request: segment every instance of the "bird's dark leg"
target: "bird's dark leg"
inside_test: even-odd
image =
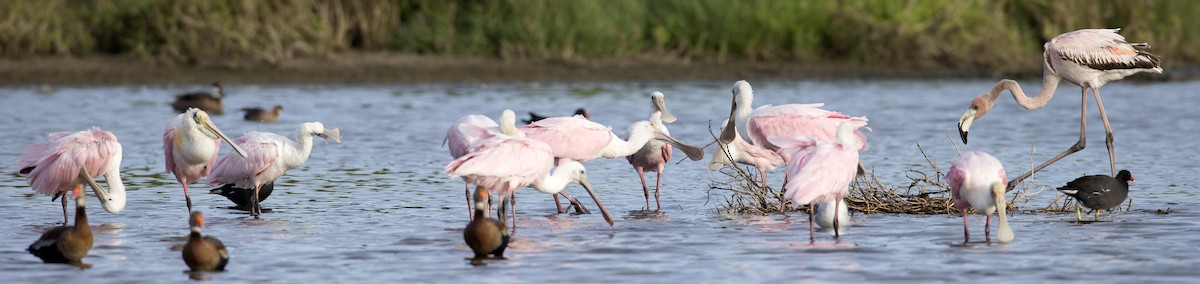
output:
[[[61,193],[60,192],[59,197],[61,200],[63,215],[64,220],[62,225],[66,226],[68,221],[67,204],[66,195],[65,193]]]
[[[835,239],[840,238],[840,234],[839,232],[840,230],[839,221],[840,203],[842,202],[834,202],[835,204],[833,226],[835,234]]]
[[[810,234],[810,243],[816,242],[815,241],[814,227],[815,219],[814,215],[813,203],[810,203],[808,207],[809,212]]]
[[[577,214],[591,214],[589,210],[573,196],[565,191],[560,191],[558,195],[562,195],[565,198],[571,203],[571,207],[574,207]]]
[[[182,183],[185,194],[185,198],[189,214],[190,215],[192,211],[192,204],[190,198],[189,190],[188,185],[188,181],[185,179],[181,179],[180,182]]]
[[[649,194],[648,187],[644,179],[644,169],[641,167],[635,167],[635,170],[639,176],[639,180],[640,180],[643,188],[645,201],[646,206],[645,207],[647,211],[649,208]]]
[[[1098,88],[1092,88],[1093,92],[1106,133],[1106,145],[1110,160],[1110,168],[1112,172],[1112,176],[1116,176],[1117,172],[1115,166],[1114,138],[1110,124],[1098,90]]]
[[[987,216],[986,214],[985,225],[985,240],[988,242],[990,242],[990,214],[988,214]]]
[[[512,223],[511,230],[511,234],[515,234],[516,230],[516,217],[517,219],[515,212],[516,212],[515,207],[515,192],[512,192],[509,197],[510,199],[511,209]]]
[[[262,185],[256,185],[254,191],[254,195],[252,199],[252,208],[251,212],[255,219],[259,219],[261,213],[259,197],[259,192]]]
[[[469,220],[473,220],[474,215],[473,211],[474,211],[472,206],[471,205],[472,200],[471,202],[472,197],[471,196],[471,192],[469,188],[469,184],[465,183],[464,182],[464,187],[467,205],[468,205],[468,212]]]
[[[1043,163],[1030,171],[1021,175],[1009,182],[1006,191],[1014,188],[1025,179],[1049,165],[1067,156],[1083,149],[1086,145],[1086,108],[1087,95],[1086,88],[1083,88],[1081,98],[1080,133],[1080,137],[1078,141],[1068,149]]]
[[[557,210],[558,214],[560,214],[564,213],[564,211],[561,205],[559,198],[559,194],[552,194],[553,198],[556,205]]]

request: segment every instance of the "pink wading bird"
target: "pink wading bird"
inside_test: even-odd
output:
[[[856,129],[866,126],[864,122],[844,121],[837,128],[837,139],[833,141],[820,141],[804,136],[790,137],[770,136],[771,143],[784,147],[780,150],[793,158],[787,162],[787,171],[792,178],[785,185],[785,198],[790,199],[795,205],[808,204],[810,217],[810,240],[813,240],[814,210],[815,204],[832,202],[835,206],[834,211],[838,211],[841,204],[835,201],[844,199],[848,193],[849,184],[855,177],[859,160],[859,151],[862,147],[855,134]],[[839,228],[838,220],[834,218],[833,227]],[[840,236],[840,231],[835,229],[835,238]]]
[[[984,152],[970,151],[964,153],[952,163],[952,167],[946,175],[955,203],[955,207],[963,214],[964,236],[964,242],[969,241],[969,232],[967,222],[967,210],[972,207],[985,215],[987,219],[985,226],[985,238],[990,242],[990,216],[994,211],[998,211],[999,223],[998,237],[1000,242],[1010,242],[1014,239],[1014,235],[1006,220],[1006,201],[1004,197],[1006,178],[1006,173],[1001,163],[994,157]]]
[[[96,193],[105,211],[116,214],[122,211],[126,203],[126,192],[119,173],[122,156],[122,148],[114,134],[93,126],[90,130],[75,132],[54,132],[49,134],[49,143],[27,145],[22,156],[18,160],[19,174],[26,177],[34,191],[55,198],[62,198],[64,225],[67,221],[66,204],[66,196],[76,184],[88,183]],[[109,191],[104,190],[91,178],[103,174],[109,187]]]
[[[999,82],[988,92],[973,99],[967,110],[959,120],[958,129],[963,142],[967,143],[968,130],[974,121],[988,114],[994,103],[1004,90],[1009,90],[1018,105],[1029,110],[1038,109],[1046,105],[1053,96],[1060,81],[1065,80],[1081,87],[1081,107],[1079,140],[1068,149],[1009,182],[1006,189],[1011,189],[1031,175],[1066,156],[1081,150],[1085,147],[1087,97],[1087,89],[1092,89],[1106,132],[1106,143],[1113,177],[1117,174],[1114,152],[1113,135],[1098,89],[1107,83],[1141,72],[1162,74],[1159,57],[1148,52],[1149,43],[1128,43],[1123,36],[1116,34],[1120,29],[1085,29],[1062,34],[1053,38],[1044,45],[1043,62],[1043,77],[1042,88],[1036,97],[1030,98],[1025,94],[1016,81],[1006,79]]]
[[[723,143],[719,140],[714,150],[708,168],[711,171],[716,171],[721,169],[725,165],[735,163],[749,165],[757,169],[762,180],[762,185],[766,184],[765,172],[772,171],[776,168],[784,165],[785,161],[778,153],[750,143],[746,141],[739,135],[737,131],[730,131],[734,139],[729,143]],[[728,120],[721,124],[721,132],[724,133],[728,125]]]
[[[502,112],[499,124],[484,115],[469,115],[461,117],[447,132],[444,144],[448,144],[452,157],[458,159],[471,151],[472,147],[483,141],[499,135],[522,137],[524,134],[518,131],[515,125],[515,112],[506,109]],[[544,193],[553,194],[559,193],[563,195],[579,208],[583,208],[576,198],[561,190],[569,183],[581,183],[587,181],[581,164],[577,166],[558,167],[554,172],[562,171],[563,175],[551,175],[547,177],[558,177],[562,179],[547,179],[547,183],[535,183],[530,186]],[[468,197],[468,209],[471,209],[469,182],[465,186],[465,190]],[[561,186],[555,185],[559,181],[563,182]],[[560,205],[559,213],[563,212]],[[578,169],[578,174],[573,172]],[[469,215],[472,219],[474,214]],[[571,177],[567,175],[576,175]],[[589,183],[586,187],[590,187]]]
[[[165,155],[166,170],[174,174],[178,182],[182,183],[189,215],[192,210],[188,184],[208,175],[216,162],[221,141],[228,143],[239,156],[246,158],[245,151],[232,142],[211,120],[205,111],[195,108],[190,108],[185,112],[178,115],[164,131],[163,136],[163,147]]]
[[[634,168],[638,175],[643,187],[647,211],[650,205],[649,200],[650,194],[644,176],[644,171],[652,171],[657,173],[656,176],[654,196],[656,203],[656,210],[661,210],[661,204],[659,201],[659,192],[664,166],[671,159],[672,153],[672,146],[666,143],[656,139],[652,139],[645,144],[636,153],[626,158]],[[652,104],[650,109],[651,117],[650,123],[656,130],[667,135],[671,135],[663,123],[671,123],[675,121],[676,117],[668,112],[665,102],[664,94],[660,92],[656,91],[651,94],[651,100]],[[653,115],[658,112],[660,115]]]
[[[444,170],[451,178],[461,177],[469,183],[480,187],[499,196],[498,202],[501,206],[496,211],[502,222],[507,220],[504,199],[523,187],[530,186],[543,193],[556,194],[568,184],[573,182],[581,184],[592,197],[611,227],[614,223],[613,219],[596,195],[589,182],[582,164],[568,160],[560,161],[553,174],[548,174],[554,162],[551,148],[545,143],[529,138],[506,135],[495,135],[474,145],[468,153],[444,166]],[[515,214],[512,227],[515,233]]]
[[[320,122],[308,122],[300,124],[297,130],[296,136],[298,143],[280,135],[263,132],[248,132],[233,141],[245,151],[246,157],[227,153],[219,158],[207,180],[210,187],[218,188],[230,183],[240,188],[253,188],[255,192],[252,202],[251,214],[256,218],[260,218],[261,208],[259,193],[261,186],[272,182],[282,176],[287,170],[297,168],[303,165],[310,155],[313,142],[313,136],[322,137],[328,143],[329,139],[333,139],[336,143],[340,143],[340,130],[336,128],[328,130]]]

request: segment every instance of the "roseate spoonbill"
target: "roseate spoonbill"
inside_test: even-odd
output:
[[[972,207],[986,216],[985,231],[985,238],[990,242],[990,216],[994,211],[998,211],[999,223],[998,237],[1000,242],[1010,242],[1014,239],[1014,235],[1008,224],[1006,217],[1006,210],[1007,204],[1004,197],[1006,178],[1006,173],[1001,163],[994,157],[984,152],[974,151],[967,151],[955,160],[945,177],[949,183],[956,207],[963,216],[964,234],[964,241],[969,241],[969,232],[967,222],[967,210]]]
[[[974,121],[988,114],[1001,93],[1006,89],[1010,92],[1018,105],[1025,109],[1034,110],[1045,106],[1054,95],[1060,81],[1065,80],[1081,87],[1081,107],[1079,140],[1069,148],[1009,182],[1007,189],[1011,189],[1034,173],[1059,160],[1084,148],[1086,144],[1086,124],[1087,90],[1091,89],[1101,116],[1106,134],[1106,145],[1109,155],[1112,174],[1116,175],[1113,135],[1098,89],[1107,83],[1138,73],[1163,73],[1159,57],[1148,52],[1149,43],[1127,43],[1125,38],[1117,33],[1120,29],[1085,29],[1062,34],[1053,38],[1044,45],[1043,62],[1043,77],[1042,88],[1036,97],[1031,98],[1026,95],[1016,81],[1006,79],[999,82],[989,91],[973,99],[967,110],[959,120],[958,129],[963,142],[967,143],[968,132]]]
[[[126,192],[120,176],[120,165],[122,158],[122,148],[115,135],[109,132],[93,126],[90,130],[75,132],[59,132],[49,133],[49,143],[34,144],[27,146],[25,152],[18,160],[19,174],[26,177],[35,192],[63,199],[62,203],[64,219],[66,225],[66,194],[71,191],[74,185],[83,182],[94,184],[92,173],[104,175],[109,188],[108,192],[98,186],[92,186],[103,207],[108,213],[120,213],[126,205]]]
[[[1095,220],[1098,221],[1099,211],[1111,209],[1120,206],[1127,198],[1129,191],[1129,183],[1135,180],[1128,170],[1121,170],[1115,178],[1107,175],[1091,175],[1078,178],[1057,189],[1057,190],[1074,198],[1079,202],[1076,204],[1077,214],[1077,220],[1082,221],[1080,210],[1080,204],[1095,211]]]
[[[505,223],[489,216],[489,189],[479,186],[475,192],[475,201],[474,216],[464,229],[463,234],[464,240],[474,253],[474,260],[479,260],[485,258],[490,254],[498,258],[503,258],[503,254],[510,240],[510,236]]]
[[[629,126],[627,140],[623,140],[614,134],[610,128],[587,120],[578,116],[573,117],[557,117],[547,118],[519,128],[528,137],[548,144],[553,150],[553,156],[583,162],[602,157],[607,158],[625,157],[637,153],[650,139],[658,139],[677,147],[693,160],[700,160],[703,156],[702,149],[681,142],[655,129],[649,121],[638,121]]]
[[[178,182],[182,184],[188,211],[192,212],[192,205],[188,185],[208,175],[216,162],[221,141],[230,145],[239,156],[246,157],[246,153],[216,126],[205,111],[195,108],[191,108],[186,112],[178,115],[163,132],[163,147],[165,155],[166,170],[174,174]]]
[[[223,271],[229,260],[229,254],[224,244],[218,238],[211,236],[202,236],[201,231],[205,227],[203,214],[199,211],[195,211],[190,214],[189,224],[191,232],[186,243],[183,248],[182,255],[184,261],[192,271]]]
[[[819,141],[807,136],[786,137],[776,136],[768,137],[771,143],[782,146],[780,152],[790,152],[791,159],[787,163],[787,171],[792,178],[785,184],[786,191],[783,196],[796,204],[808,204],[810,217],[810,241],[813,237],[813,226],[815,222],[814,205],[819,203],[834,202],[835,211],[840,210],[837,201],[845,198],[848,193],[850,183],[855,178],[861,146],[854,132],[863,125],[852,121],[846,121],[839,124],[835,141]],[[836,218],[833,222],[833,227],[839,227]],[[835,229],[835,237],[840,237],[840,233]]]
[[[262,132],[248,132],[233,141],[245,151],[247,157],[227,153],[219,158],[207,179],[209,186],[215,188],[220,188],[227,184],[233,184],[240,188],[253,188],[255,197],[251,198],[252,204],[251,214],[256,218],[260,217],[261,211],[260,196],[261,186],[273,182],[284,174],[288,170],[302,166],[312,152],[313,136],[322,137],[327,143],[331,139],[340,144],[340,132],[339,128],[327,129],[319,122],[307,122],[299,125],[296,135],[296,142],[277,134]]]
[[[844,232],[851,221],[848,210],[848,206],[844,199],[834,201],[830,201],[816,205],[815,212],[815,221],[817,225],[822,228],[833,229],[839,232]]]
[[[530,118],[521,120],[526,124],[531,124],[534,122],[542,120],[549,117],[545,116],[539,115],[530,111],[529,114]],[[591,120],[590,114],[583,108],[577,108],[573,114],[573,116],[581,116],[587,120]]]
[[[225,184],[224,186],[210,190],[209,194],[217,194],[225,197],[230,201],[235,203],[235,209],[245,211],[251,211],[253,207],[254,189],[252,188],[239,188],[232,184]],[[274,184],[273,182],[262,185],[259,190],[259,197],[258,202],[262,202],[266,200],[273,191]]]
[[[271,123],[277,122],[280,115],[283,110],[282,105],[275,105],[271,111],[268,111],[261,108],[244,108],[240,109],[244,112],[244,120]]]
[[[823,103],[803,104],[767,105],[752,109],[753,95],[753,89],[749,83],[743,80],[735,83],[732,93],[734,97],[730,117],[722,131],[720,138],[721,143],[729,144],[733,142],[735,132],[751,144],[758,145],[772,151],[777,151],[782,147],[772,144],[766,138],[770,136],[791,137],[802,135],[810,137],[818,141],[830,141],[835,139],[837,126],[842,122],[848,121],[859,125],[858,129],[866,125],[868,120],[864,117],[852,117],[836,112],[822,109]],[[853,134],[861,148],[860,152],[866,150],[868,146],[865,134],[857,129]],[[784,155],[783,159],[788,160],[788,156]],[[728,127],[732,124],[737,127]]]
[[[88,253],[92,247],[94,239],[88,223],[86,211],[86,197],[82,189],[82,184],[77,183],[72,186],[72,196],[76,203],[75,226],[59,226],[43,233],[41,237],[27,248],[30,253],[42,259],[44,263],[64,263],[81,266],[81,261]]]
[[[760,146],[748,143],[735,131],[732,132],[734,139],[729,143],[722,143],[718,141],[718,147],[714,148],[708,168],[711,171],[718,171],[722,166],[735,163],[749,165],[754,167],[759,171],[759,175],[762,179],[762,185],[766,184],[765,172],[774,170],[776,168],[785,165],[785,160],[774,151],[768,150]],[[722,133],[724,133],[728,121],[722,123]]]
[[[475,114],[463,116],[454,124],[449,128],[443,141],[443,145],[448,145],[452,158],[457,159],[467,154],[470,150],[472,146],[479,142],[497,135],[496,131],[501,131],[507,135],[514,136],[522,134],[515,127],[515,113],[507,109],[502,112],[500,119],[503,125],[507,125],[502,130],[499,124],[486,116]],[[469,184],[464,184],[464,189],[469,212],[471,207],[471,196]],[[468,216],[473,216],[470,211]]]
[[[178,112],[182,113],[187,111],[190,108],[198,108],[214,115],[223,115],[223,99],[225,95],[223,91],[223,86],[218,82],[213,82],[213,91],[209,92],[199,91],[182,94],[176,97],[176,101],[172,103],[172,107]]]
[[[664,166],[671,159],[672,153],[672,149],[671,145],[656,139],[651,139],[646,143],[634,154],[627,157],[628,162],[633,166],[638,175],[643,187],[647,211],[649,208],[649,200],[650,194],[644,176],[644,171],[651,171],[656,172],[655,190],[654,195],[656,202],[656,210],[660,210],[659,193]],[[657,131],[669,136],[670,133],[663,123],[673,123],[677,118],[669,112],[665,103],[665,97],[663,93],[656,91],[651,94],[650,123]]]

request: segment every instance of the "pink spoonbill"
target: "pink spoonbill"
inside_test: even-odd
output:
[[[849,185],[855,177],[859,160],[859,150],[862,146],[856,137],[855,133],[861,124],[848,121],[840,123],[837,129],[837,139],[832,141],[821,141],[805,136],[787,137],[769,136],[770,142],[781,146],[783,151],[790,152],[791,159],[787,163],[787,171],[792,178],[785,184],[786,191],[784,197],[791,200],[795,205],[808,204],[810,216],[810,240],[813,239],[814,211],[815,204],[833,202],[835,211],[840,210],[838,200],[842,200],[848,195]],[[838,221],[834,218],[833,227],[839,227]],[[840,236],[839,230],[834,230],[836,238]]]
[[[72,192],[73,186],[83,183],[91,185],[105,210],[110,213],[120,213],[126,205],[126,192],[120,176],[120,166],[122,158],[122,148],[114,134],[94,126],[91,129],[77,132],[54,132],[49,134],[49,143],[27,145],[23,154],[18,160],[19,174],[26,177],[33,190],[38,193],[62,199],[64,225],[67,221],[66,204],[66,195]],[[109,188],[107,191],[96,184],[93,177],[103,175]]]
[[[985,231],[985,238],[990,242],[990,215],[994,212],[998,212],[999,222],[998,238],[1000,242],[1010,242],[1014,239],[1014,235],[1008,224],[1006,217],[1005,183],[1007,182],[1005,170],[999,160],[987,153],[976,151],[967,151],[955,160],[946,176],[947,180],[951,187],[951,192],[954,199],[955,206],[963,216],[964,236],[964,241],[969,241],[969,232],[967,222],[967,209],[974,208],[986,216]]]
[[[230,140],[212,121],[205,111],[195,108],[190,108],[185,112],[178,115],[163,132],[163,147],[165,155],[166,170],[174,174],[178,182],[182,184],[188,211],[192,212],[192,204],[190,197],[188,185],[208,175],[211,171],[217,159],[221,141],[229,144],[238,155],[244,158],[246,157],[244,150]]]
[[[501,114],[500,119],[504,125],[511,125],[511,128],[501,129],[498,123],[487,116],[475,114],[464,116],[460,118],[447,130],[446,135],[443,141],[443,145],[447,145],[452,158],[457,159],[467,154],[470,150],[472,146],[481,141],[491,137],[497,135],[496,131],[507,131],[509,135],[518,135],[520,131],[516,131],[515,124],[516,117],[513,111],[506,109]],[[470,207],[472,196],[468,183],[464,185],[466,198],[470,216],[474,215]]]
[[[762,180],[762,184],[766,186],[766,181],[765,172],[774,170],[778,167],[786,165],[784,159],[777,153],[757,145],[751,144],[744,140],[736,131],[732,131],[733,139],[730,143],[723,143],[719,140],[714,150],[708,168],[711,171],[716,171],[725,165],[729,165],[735,163],[749,165],[757,169]],[[722,132],[723,134],[727,126],[727,121],[722,123]]]
[[[274,182],[288,170],[300,167],[308,159],[312,149],[314,136],[324,138],[327,143],[331,139],[340,144],[340,129],[327,129],[319,122],[307,122],[301,124],[297,129],[295,142],[283,136],[271,133],[261,132],[249,132],[235,139],[234,143],[241,147],[245,152],[245,158],[240,155],[227,153],[219,158],[207,179],[207,183],[214,188],[219,188],[226,184],[233,184],[240,188],[253,188],[255,192],[251,213],[255,218],[260,218],[261,208],[259,193],[262,185]]]
[[[703,156],[702,149],[681,142],[662,132],[655,129],[651,122],[644,120],[633,123],[628,128],[627,140],[623,140],[612,132],[610,128],[577,116],[571,117],[557,117],[547,118],[519,128],[528,137],[545,143],[551,147],[554,157],[584,162],[599,158],[616,158],[630,156],[642,149],[644,145],[652,139],[658,139],[671,144],[685,153],[693,160],[700,160]]]
[[[633,166],[638,175],[643,187],[647,211],[650,205],[649,201],[650,193],[644,177],[644,171],[650,171],[657,172],[656,176],[654,196],[656,203],[656,210],[660,210],[659,193],[663,171],[666,164],[672,157],[672,145],[656,139],[651,139],[646,143],[635,153],[627,157],[628,162]],[[665,95],[657,90],[651,94],[650,123],[656,130],[669,136],[670,134],[664,123],[673,123],[677,118],[669,112],[665,103]]]
[[[1085,29],[1057,35],[1044,45],[1042,90],[1033,98],[1026,95],[1016,81],[1006,79],[999,82],[989,91],[973,99],[967,110],[959,120],[958,129],[963,142],[967,143],[968,132],[974,121],[987,115],[1002,92],[1007,89],[1020,107],[1031,110],[1042,108],[1051,100],[1060,81],[1065,80],[1081,87],[1081,108],[1079,140],[1069,148],[1009,182],[1008,189],[1012,188],[1036,172],[1057,161],[1084,148],[1086,131],[1087,90],[1091,88],[1106,132],[1106,142],[1112,175],[1116,175],[1113,135],[1098,89],[1107,83],[1138,73],[1162,73],[1159,56],[1149,53],[1149,43],[1129,43],[1118,33],[1119,29]]]
[[[766,140],[770,136],[793,137],[800,135],[804,135],[819,141],[830,141],[835,139],[838,125],[842,122],[849,121],[864,127],[868,120],[864,117],[851,117],[838,112],[821,109],[823,103],[802,104],[766,105],[756,108],[752,108],[754,94],[751,85],[743,80],[735,83],[732,93],[734,98],[732,104],[730,118],[721,133],[720,143],[731,144],[734,139],[734,131],[749,143],[777,152],[781,147]],[[856,150],[866,150],[868,146],[865,134],[856,129],[853,135],[861,148]],[[729,127],[729,123],[737,127]],[[784,159],[788,158],[785,154]]]

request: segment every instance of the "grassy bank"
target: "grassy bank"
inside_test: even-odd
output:
[[[719,62],[737,61],[815,63],[841,63],[866,67],[897,66],[919,69],[989,70],[984,73],[1020,73],[1037,71],[1042,42],[1060,33],[1082,28],[1121,27],[1131,41],[1149,41],[1167,65],[1195,65],[1200,58],[1200,1],[965,1],[943,0],[903,1],[769,1],[666,0],[654,1],[616,0],[378,1],[324,0],[200,1],[134,0],[94,1],[46,0],[42,1],[0,1],[0,57],[116,55],[172,64],[283,64],[299,58],[325,58],[351,52],[388,52],[441,56],[460,56],[585,62],[598,59],[623,58]]]

